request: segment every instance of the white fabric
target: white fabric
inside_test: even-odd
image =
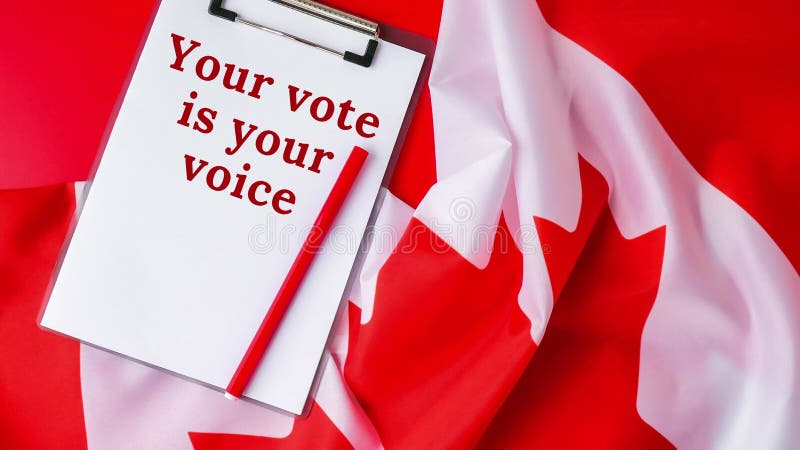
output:
[[[445,1],[435,67],[431,81],[438,168],[462,167],[506,146],[513,152],[513,193],[505,198],[516,198],[518,227],[530,222],[534,215],[551,220],[572,231],[581,207],[576,158],[580,153],[603,174],[610,186],[610,208],[623,234],[630,239],[666,224],[666,249],[659,293],[643,335],[638,406],[641,416],[681,449],[784,449],[800,439],[800,416],[797,344],[800,340],[800,280],[786,257],[750,215],[706,181],[689,164],[632,86],[603,62],[550,28],[533,2],[518,0],[502,2]],[[525,279],[519,303],[534,324],[534,339],[538,340],[537,330],[548,318],[552,300],[541,257],[525,257]]]

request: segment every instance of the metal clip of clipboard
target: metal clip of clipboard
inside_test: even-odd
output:
[[[268,0],[270,1],[352,30],[365,34],[371,37],[367,44],[365,51],[361,54],[349,51],[340,51],[316,42],[313,42],[293,34],[253,22],[241,17],[236,12],[223,8],[223,0],[211,0],[208,11],[212,15],[231,21],[240,23],[308,45],[331,54],[341,57],[346,61],[366,67],[370,66],[378,46],[379,30],[379,24],[353,15],[337,9],[332,8],[311,0]]]

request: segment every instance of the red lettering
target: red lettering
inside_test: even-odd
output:
[[[338,127],[343,130],[348,130],[352,128],[352,126],[346,124],[347,117],[350,112],[354,112],[355,108],[351,107],[352,101],[348,100],[339,104],[340,110],[337,123]]]
[[[234,175],[236,180],[233,188],[229,193],[233,198],[243,199],[246,190],[248,202],[256,206],[264,206],[268,204],[272,186],[266,181],[258,180],[246,187],[248,183],[247,173],[251,170],[251,163],[244,163],[242,167],[243,172]],[[231,172],[225,166],[213,166],[206,172],[205,181],[209,189],[219,192],[228,189],[232,180]],[[290,189],[280,189],[272,196],[272,208],[277,214],[285,215],[292,212],[292,207],[296,202],[296,195]],[[201,159],[196,165],[197,160],[193,155],[185,154],[186,179],[191,182],[210,164],[206,161]],[[266,197],[260,197],[262,190]]]
[[[188,54],[195,50],[195,49],[201,45],[199,42],[192,40],[188,49],[184,50],[183,51],[181,43],[186,39],[184,37],[173,33],[171,34],[173,46],[175,53],[175,61],[169,66],[172,68],[179,71],[183,71],[184,70],[182,66],[184,60]]]
[[[204,168],[208,165],[207,161],[200,159],[198,166],[195,170],[194,167],[194,163],[196,159],[195,157],[187,154],[185,154],[185,158],[186,176],[188,181],[192,181],[199,173]]]
[[[334,106],[333,101],[326,97],[317,97],[311,104],[310,108],[310,112],[313,118],[318,121],[322,122],[326,122],[333,116],[334,112]],[[324,113],[320,114],[320,106],[322,103],[326,104]]]
[[[216,117],[217,111],[205,107],[198,110],[198,117],[199,121],[194,122],[193,129],[202,133],[207,134],[213,131],[213,121]]]
[[[188,120],[191,115],[194,104],[193,102],[183,102],[184,108],[183,113],[181,117],[177,122],[179,124],[187,127],[190,125]],[[191,99],[197,99],[197,92],[193,91],[189,94]]]
[[[260,74],[254,74],[254,84],[248,95],[259,100],[260,96],[260,91],[262,86],[265,82],[269,85],[274,85],[274,80],[272,77],[268,77]]]
[[[292,209],[284,208],[281,205],[281,201],[294,206],[296,199],[295,194],[291,191],[287,189],[282,189],[277,191],[273,199],[273,209],[280,214],[284,215],[292,212]]]
[[[299,88],[290,84],[288,87],[289,91],[290,108],[292,112],[296,112],[303,103],[312,95],[310,91],[306,90],[303,91],[303,95],[298,101],[297,95]]]
[[[266,156],[272,155],[278,150],[280,142],[280,137],[273,131],[269,130],[265,130],[258,135],[256,142],[256,148],[258,152]],[[268,135],[271,143],[268,150],[264,150],[264,141]]]
[[[286,163],[293,164],[299,167],[304,168],[305,166],[303,162],[305,158],[309,145],[305,143],[298,143],[299,150],[297,156],[292,156],[292,150],[295,143],[295,139],[287,138],[285,139],[286,145],[283,155],[283,158]]]
[[[227,188],[230,182],[231,178],[230,172],[226,168],[222,166],[216,166],[208,171],[206,178],[207,183],[210,188],[215,191],[221,191]],[[215,179],[217,173],[222,173],[222,178],[220,183],[215,185]]]
[[[370,138],[375,136],[374,132],[370,133],[364,130],[364,126],[373,127],[376,129],[379,127],[379,119],[375,114],[371,113],[367,113],[360,115],[356,122],[356,130],[359,135],[366,138]]]
[[[267,194],[271,191],[271,187],[268,182],[262,181],[257,181],[252,184],[248,190],[248,198],[253,205],[259,206],[263,206],[268,203],[267,199],[262,201],[257,199],[255,194],[259,186],[264,186],[264,190]]]
[[[316,148],[314,149],[315,155],[314,160],[312,164],[308,169],[316,173],[320,173],[320,165],[323,158],[332,159],[334,158],[334,154],[323,149]]]
[[[219,73],[220,69],[220,63],[214,56],[206,55],[199,59],[196,65],[196,73],[199,78],[205,81],[210,81],[216,78]],[[206,62],[211,62],[211,72],[206,76],[204,69],[207,65]]]
[[[243,135],[242,128],[245,124],[245,122],[241,120],[233,118],[236,143],[236,148],[226,147],[225,152],[226,154],[231,155],[235,154],[252,133],[254,131],[258,128],[256,127],[258,126],[250,124],[247,132]]]
[[[223,79],[223,85],[228,89],[234,90],[241,93],[245,92],[244,86],[249,73],[249,69],[238,69],[239,75],[236,84],[232,83],[233,73],[236,69],[236,66],[232,64],[225,64],[225,73]]]
[[[244,186],[246,179],[246,174],[236,174],[237,181],[236,186],[230,195],[237,198],[242,199],[242,190]],[[248,162],[243,165],[243,170],[246,172],[250,170],[251,166]]]

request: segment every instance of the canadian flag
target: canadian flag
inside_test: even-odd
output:
[[[19,71],[0,70],[0,129],[6,140],[0,150],[0,265],[0,449],[464,449],[791,449],[800,447],[800,208],[800,133],[800,38],[795,30],[800,4],[784,1],[750,3],[711,1],[632,2],[452,0],[384,5],[358,0],[341,6],[437,38],[432,74],[377,221],[372,242],[343,320],[339,321],[309,417],[300,420],[243,402],[231,402],[211,390],[40,330],[35,320],[75,206],[83,179],[152,2],[141,0],[123,5],[90,5],[77,12],[49,1],[41,23],[54,27],[49,36],[30,32],[28,21],[2,22],[0,57]],[[98,75],[75,60],[100,56],[114,46],[122,52],[106,61],[111,81],[95,86]],[[31,57],[69,27],[64,47],[47,49],[52,60]],[[65,46],[101,33],[108,35],[82,51]],[[83,116],[64,115],[81,100],[91,103]],[[59,76],[38,69],[58,63]],[[20,17],[41,11],[26,3]],[[85,22],[84,30],[58,14]],[[73,81],[82,91],[66,90]]]

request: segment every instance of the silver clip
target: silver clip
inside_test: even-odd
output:
[[[366,67],[370,66],[377,47],[379,35],[379,24],[310,0],[269,0],[271,1],[349,29],[366,34],[371,37],[363,54],[347,51],[339,51],[318,43],[313,42],[293,34],[250,21],[242,18],[237,13],[224,8],[221,0],[211,0],[208,10],[210,14],[224,19],[242,24],[305,44],[334,55],[341,57],[347,61]]]

